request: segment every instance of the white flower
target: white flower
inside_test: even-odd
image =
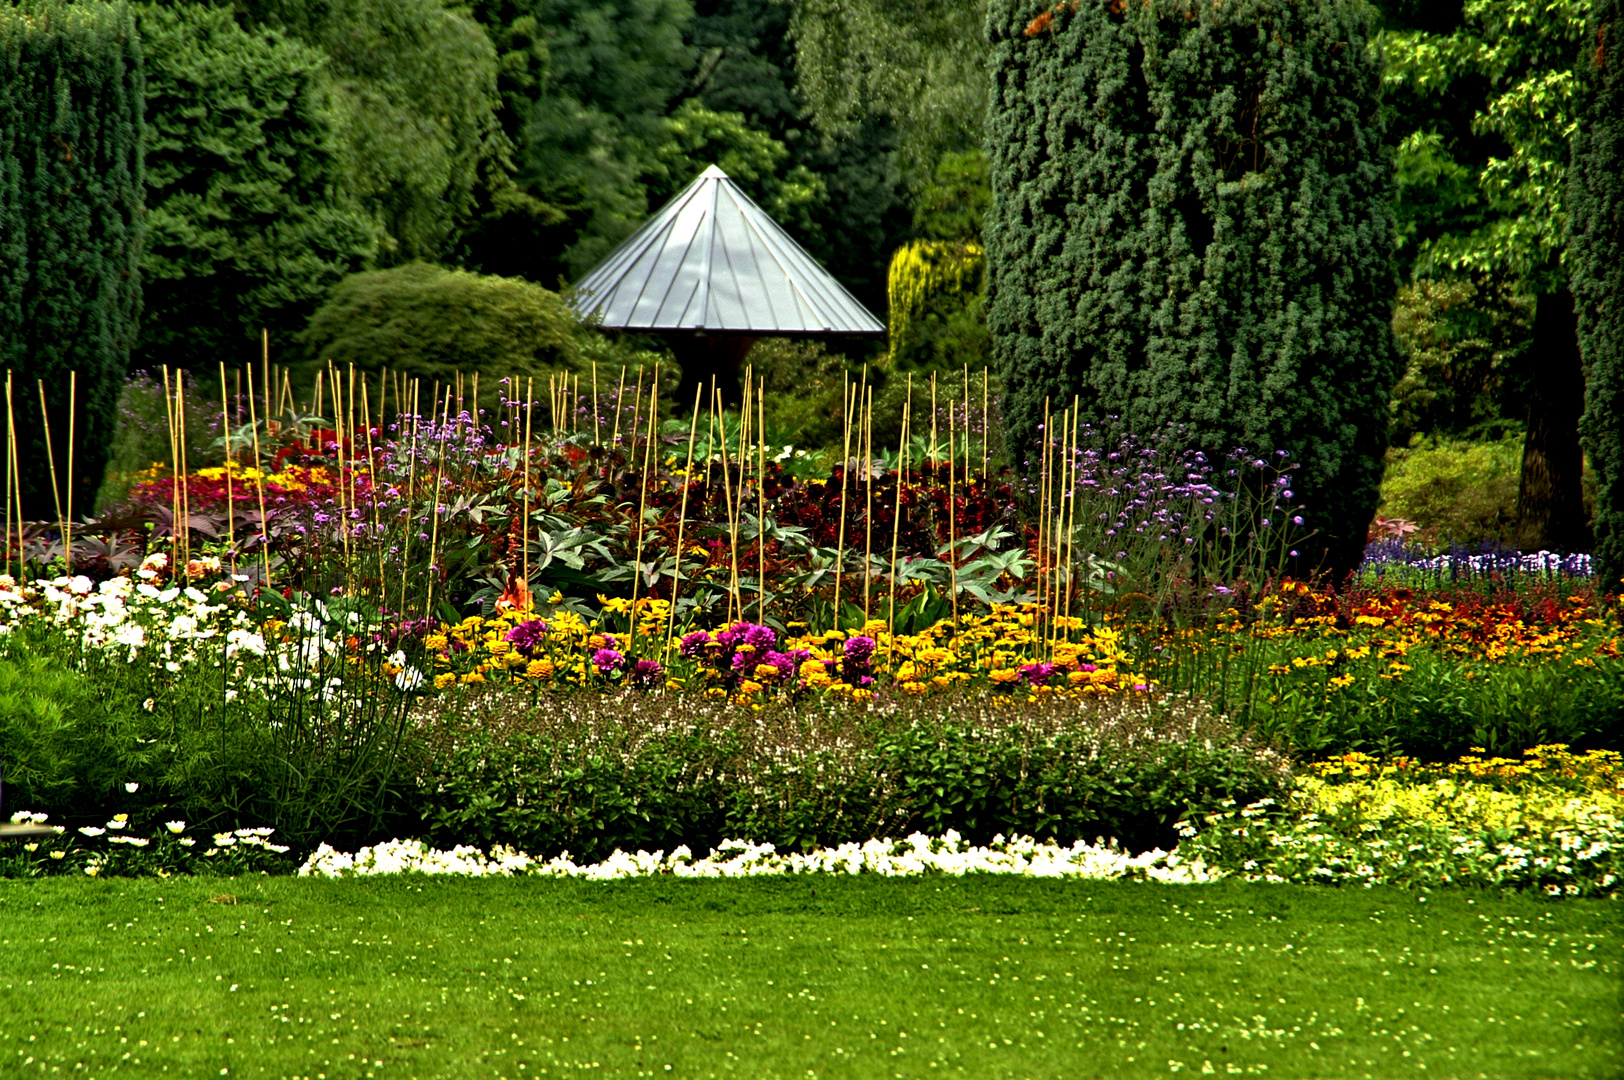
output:
[[[79,827],[79,832],[88,837],[94,837],[104,835],[107,829],[89,826]]]
[[[170,833],[178,835],[184,831],[185,827],[185,822],[180,820],[166,822],[166,827]]]
[[[133,794],[137,792],[140,786],[138,782],[127,782],[124,786],[127,793]]]

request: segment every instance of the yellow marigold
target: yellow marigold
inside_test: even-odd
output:
[[[434,681],[434,685],[436,689],[444,689],[453,685],[456,681],[456,675],[449,673],[443,673],[435,676]]]
[[[448,643],[447,635],[442,634],[432,634],[427,637],[425,641],[426,647],[432,650],[440,650],[446,648]]]
[[[1007,684],[1012,683],[1018,680],[1019,675],[1016,670],[1008,668],[998,668],[990,671],[990,677],[993,682],[1001,684]]]
[[[486,681],[484,675],[477,671],[464,674],[459,681],[466,685],[481,684]]]
[[[526,675],[532,678],[543,679],[550,678],[554,673],[554,665],[551,660],[543,658],[530,661],[526,668]]]
[[[491,654],[498,657],[503,656],[511,652],[512,648],[511,644],[504,640],[498,639],[487,643],[487,651]]]
[[[754,669],[754,675],[759,679],[769,680],[777,678],[780,674],[779,670],[776,666],[768,664],[758,664]]]
[[[744,680],[739,687],[741,696],[748,697],[760,693],[764,688],[762,684],[753,680]]]
[[[906,681],[902,683],[902,689],[907,693],[911,695],[921,695],[926,693],[929,689],[927,685],[921,682],[915,681]]]

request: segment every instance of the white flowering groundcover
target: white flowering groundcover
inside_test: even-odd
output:
[[[939,838],[916,833],[900,841],[881,839],[800,853],[779,853],[773,845],[730,840],[698,859],[686,845],[669,852],[615,852],[601,863],[578,864],[566,854],[544,860],[501,846],[488,853],[466,845],[443,852],[416,840],[397,840],[344,854],[322,844],[299,869],[300,876],[351,877],[408,873],[475,876],[520,875],[610,880],[661,875],[690,878],[733,878],[806,874],[872,874],[891,877],[981,874],[1101,880],[1132,879],[1191,884],[1216,879],[1205,864],[1157,849],[1134,856],[1106,844],[1090,845],[1080,841],[1068,847],[1021,838],[996,837],[988,847],[970,845],[951,829]]]

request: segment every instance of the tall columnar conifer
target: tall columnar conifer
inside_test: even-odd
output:
[[[56,516],[36,383],[43,379],[50,397],[58,469],[65,479],[69,371],[78,371],[78,399],[75,509],[90,510],[105,460],[140,307],[139,268],[142,203],[142,63],[130,9],[120,3],[32,1],[22,6],[0,5],[0,369],[12,372],[24,514],[41,519]]]
[[[1579,64],[1585,104],[1573,144],[1570,174],[1571,236],[1568,264],[1576,304],[1580,348],[1586,376],[1585,411],[1580,427],[1597,479],[1594,537],[1598,576],[1615,591],[1624,577],[1624,0],[1598,0],[1591,13],[1589,38]]]
[[[1356,563],[1377,498],[1388,426],[1388,397],[1402,369],[1389,325],[1395,288],[1391,158],[1380,103],[1381,60],[1372,48],[1370,8],[1357,0],[1067,1],[1048,7],[1025,0],[992,0],[987,21],[993,54],[987,140],[994,196],[986,227],[993,357],[1009,388],[1006,411],[1013,454],[1034,459],[1045,400],[1068,403],[1080,395],[1086,417],[1143,432],[1171,421],[1187,425],[1197,446],[1213,454],[1243,445],[1260,454],[1286,448],[1299,463],[1296,497],[1308,505],[1321,555],[1337,574]]]

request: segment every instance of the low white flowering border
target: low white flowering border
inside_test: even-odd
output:
[[[1223,876],[1202,863],[1156,849],[1134,856],[1107,845],[1088,845],[1080,840],[1068,848],[1026,837],[1008,839],[998,837],[987,847],[972,846],[951,830],[938,838],[916,833],[901,841],[873,840],[803,853],[779,853],[773,845],[729,840],[700,859],[685,845],[670,851],[628,853],[617,850],[601,863],[577,864],[567,854],[545,861],[502,846],[487,854],[469,845],[442,852],[416,840],[396,840],[344,854],[322,844],[299,869],[299,875],[334,878],[413,873],[432,875],[568,877],[601,880],[659,876],[691,878],[731,878],[801,874],[871,874],[890,877],[981,874],[1104,880],[1130,879],[1177,883],[1203,883]]]

